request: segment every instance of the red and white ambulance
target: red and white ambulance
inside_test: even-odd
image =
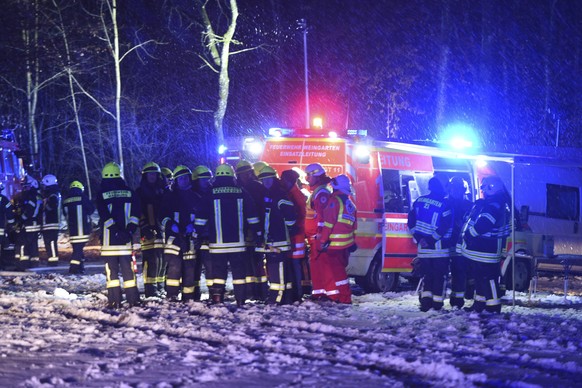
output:
[[[353,183],[355,203],[358,209],[357,250],[351,254],[347,272],[368,292],[389,291],[398,288],[400,276],[408,277],[412,270],[411,263],[417,251],[407,227],[407,215],[412,203],[420,196],[428,193],[428,180],[435,175],[445,184],[452,176],[461,176],[468,184],[467,196],[472,202],[479,198],[479,183],[483,176],[494,174],[503,178],[509,194],[515,189],[514,208],[529,213],[530,224],[535,221],[535,228],[515,229],[515,250],[511,250],[512,240],[508,241],[508,258],[516,257],[515,266],[511,266],[511,260],[505,260],[502,266],[503,273],[508,289],[513,288],[511,273],[515,270],[515,290],[527,290],[534,271],[535,257],[544,255],[552,249],[547,245],[556,236],[568,235],[570,239],[578,239],[578,222],[580,218],[580,190],[582,186],[582,170],[578,169],[576,189],[558,184],[562,176],[541,161],[532,164],[527,158],[504,154],[475,155],[437,147],[369,139],[362,130],[349,131],[341,137],[335,133],[318,129],[300,130],[272,127],[267,138],[259,140],[246,138],[242,143],[241,157],[252,161],[263,160],[279,172],[296,167],[302,170],[308,165],[316,162],[322,164],[330,177],[346,173]],[[541,208],[547,203],[555,207],[567,200],[578,211],[567,221],[554,219]],[[541,174],[534,188],[532,181],[531,170]],[[546,200],[546,187],[543,183],[554,179],[548,187],[551,193]],[[513,187],[515,171],[518,171],[519,185]],[[516,211],[515,220],[520,219]]]

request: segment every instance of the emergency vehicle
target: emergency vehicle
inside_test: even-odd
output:
[[[582,184],[582,169],[575,190],[556,183],[547,183],[550,206],[560,206],[565,202],[577,206],[576,211],[551,209],[542,209],[544,200],[536,193],[539,187],[529,189],[527,182],[532,177],[524,172],[541,166],[532,166],[526,158],[503,154],[476,155],[429,146],[368,139],[364,130],[348,130],[346,136],[340,137],[334,132],[313,129],[300,131],[286,128],[272,128],[264,140],[246,138],[243,142],[240,157],[252,161],[263,160],[279,172],[293,168],[304,170],[307,165],[317,162],[324,165],[330,178],[344,173],[349,176],[353,184],[353,197],[358,210],[358,228],[356,232],[357,250],[351,254],[347,271],[366,292],[383,292],[398,289],[400,275],[409,277],[412,270],[411,263],[417,251],[407,226],[407,216],[412,204],[419,196],[428,194],[428,180],[435,175],[445,184],[452,176],[459,176],[467,182],[467,196],[472,202],[479,198],[479,183],[483,176],[494,174],[503,178],[510,199],[515,170],[519,170],[521,184],[513,201],[515,209],[521,208],[522,212],[515,211],[515,250],[512,249],[512,239],[508,240],[507,257],[502,266],[504,280],[509,290],[513,288],[512,274],[515,269],[515,290],[527,290],[535,270],[535,257],[550,252],[553,235],[564,234],[567,223],[573,238],[578,232],[578,222],[580,218],[580,188]],[[547,221],[554,216],[570,218],[562,221]],[[566,177],[555,174],[555,182],[561,181]],[[511,265],[513,256],[516,257],[515,266]],[[548,224],[557,225],[548,229]]]
[[[1,158],[0,163],[0,181],[5,187],[3,194],[10,199],[18,192],[21,190],[21,179],[23,175],[24,169],[22,160],[16,154],[19,148],[15,140],[13,132],[10,130],[5,129],[0,131],[0,154]]]

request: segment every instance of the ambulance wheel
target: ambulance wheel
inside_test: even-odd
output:
[[[382,263],[379,255],[377,254],[372,261],[367,273],[363,278],[363,284],[358,284],[363,287],[366,292],[387,292],[396,290],[399,285],[399,273],[395,272],[382,272]]]
[[[515,262],[515,274],[516,284],[515,291],[527,291],[529,288],[531,278],[527,262],[523,260],[518,258]],[[507,290],[513,290],[512,272],[511,263],[510,263],[505,274],[504,279]]]

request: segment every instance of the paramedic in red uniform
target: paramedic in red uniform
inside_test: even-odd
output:
[[[320,237],[317,241],[317,249],[324,282],[325,290],[327,297],[335,302],[351,304],[351,293],[348,276],[346,270],[350,253],[356,250],[354,233],[357,227],[357,208],[349,196],[353,192],[349,178],[343,174],[331,179],[333,191],[328,203],[323,212],[323,224]]]
[[[501,300],[499,284],[500,270],[500,263],[506,244],[506,240],[511,231],[511,212],[504,184],[498,176],[483,177],[481,188],[484,195],[484,199],[476,201],[463,227],[462,235],[463,239],[461,250],[462,255],[468,260],[468,275],[475,279],[475,293],[473,305],[464,309],[479,312],[484,310],[498,314],[501,310]]]
[[[307,166],[305,170],[307,181],[311,190],[311,194],[307,202],[305,229],[310,249],[309,254],[309,264],[311,272],[312,284],[312,294],[311,298],[315,300],[320,299],[327,299],[322,276],[322,270],[319,258],[320,253],[316,250],[316,242],[317,236],[320,232],[323,225],[323,210],[329,201],[331,195],[331,191],[328,186],[331,179],[326,175],[326,171],[320,163],[314,163]]]
[[[299,173],[293,170],[284,170],[281,175],[281,186],[293,203],[296,211],[296,232],[291,236],[292,252],[292,264],[294,277],[295,299],[301,301],[306,290],[310,293],[311,283],[309,272],[309,268],[306,253],[305,225],[306,209],[306,203],[307,197],[300,189],[298,185]]]
[[[420,273],[423,277],[423,287],[420,297],[420,311],[427,311],[431,309],[439,310],[443,307],[446,288],[446,281],[449,269],[450,251],[452,244],[453,213],[448,200],[445,197],[445,189],[438,178],[434,177],[427,182],[430,194],[419,197],[414,203],[408,217],[408,226],[417,246],[417,257],[420,262]]]

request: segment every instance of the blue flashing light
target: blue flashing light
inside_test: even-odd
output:
[[[479,140],[474,129],[470,126],[464,123],[455,123],[447,126],[441,133],[441,138],[440,143],[444,144],[454,149],[461,150],[465,150],[478,147]]]
[[[228,148],[224,145],[220,145],[218,148],[218,153],[221,155],[225,153],[227,149]]]

